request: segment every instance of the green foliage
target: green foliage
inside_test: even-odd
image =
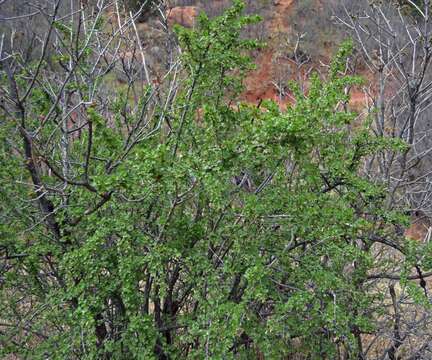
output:
[[[49,194],[54,204],[62,204],[62,197],[68,196],[67,205],[56,208],[55,217],[61,228],[60,240],[53,237],[38,208],[28,201],[34,197],[33,189],[24,185],[32,180],[22,164],[22,154],[8,148],[8,138],[18,138],[16,127],[2,124],[0,135],[1,180],[5,185],[0,190],[2,217],[0,244],[8,253],[24,255],[10,258],[2,282],[0,320],[12,322],[19,318],[18,326],[0,334],[1,356],[13,353],[34,359],[188,359],[251,359],[258,350],[270,359],[280,359],[299,352],[312,359],[333,358],[341,347],[353,357],[358,353],[357,333],[374,331],[373,303],[380,295],[366,283],[369,271],[381,267],[374,262],[370,236],[376,230],[392,232],[400,214],[383,214],[386,184],[374,183],[361,175],[360,167],[365,157],[387,148],[400,149],[402,144],[374,137],[367,126],[351,126],[356,114],[342,110],[339,103],[349,100],[343,89],[361,82],[359,78],[339,75],[352,46],[346,42],[335,57],[326,80],[313,74],[307,95],[292,84],[297,103],[284,111],[268,100],[259,107],[237,102],[244,72],[253,67],[246,52],[259,46],[256,42],[239,38],[241,28],[258,20],[254,17],[242,17],[243,3],[235,0],[232,8],[211,20],[201,13],[196,30],[177,28],[187,78],[170,113],[172,132],[161,129],[129,149],[118,114],[128,103],[122,92],[112,104],[114,123],[96,106],[88,106],[86,115],[93,132],[91,157],[104,161],[93,161],[87,175],[91,184],[69,183],[65,190]],[[28,113],[35,117],[49,112],[49,97],[41,90],[32,91]],[[71,145],[71,155],[78,164],[84,160],[90,134],[86,134]],[[16,307],[23,295],[33,308],[27,313]],[[41,143],[50,136],[53,127],[47,126],[40,135]],[[132,127],[140,122],[139,116],[127,115]],[[46,187],[55,182],[52,175],[45,174]],[[11,338],[30,339],[27,347]],[[106,197],[107,201],[93,210],[93,205]],[[70,170],[81,175],[80,165]],[[12,207],[5,199],[17,199]]]

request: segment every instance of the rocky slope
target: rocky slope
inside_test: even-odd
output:
[[[307,88],[307,74],[314,69],[319,69],[323,64],[328,63],[334,49],[335,42],[331,39],[324,39],[323,43],[318,45],[323,48],[313,54],[309,54],[302,49],[303,42],[296,42],[306,35],[307,31],[312,32],[318,30],[305,26],[303,19],[298,16],[310,10],[312,16],[317,16],[316,11],[321,12],[323,16],[328,16],[324,12],[325,8],[320,0],[311,0],[303,3],[293,0],[275,0],[271,1],[247,1],[247,13],[257,13],[264,18],[259,28],[252,29],[249,35],[264,41],[268,45],[256,54],[254,60],[257,66],[256,70],[249,73],[245,80],[245,91],[241,98],[247,102],[256,104],[265,99],[271,99],[277,102],[283,108],[293,101],[287,88],[287,80],[295,80],[301,82]],[[170,26],[177,24],[187,27],[193,27],[195,18],[202,9],[211,15],[219,14],[231,2],[224,0],[217,0],[205,3],[197,1],[182,1],[177,3],[187,3],[188,5],[173,6],[167,10],[168,22]],[[364,93],[354,89],[352,93],[351,105],[357,109],[362,108],[367,100]],[[315,42],[321,39],[313,34]],[[303,28],[298,24],[303,22]],[[320,20],[329,22],[329,19],[324,20]]]

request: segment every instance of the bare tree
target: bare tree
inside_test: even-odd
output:
[[[372,121],[372,127],[377,137],[385,137],[394,141],[402,141],[400,151],[384,151],[365,162],[364,172],[389,189],[385,212],[396,209],[406,211],[414,222],[420,222],[428,227],[430,223],[428,219],[432,214],[432,176],[431,169],[432,159],[431,124],[432,108],[432,35],[431,2],[426,0],[422,2],[407,1],[403,3],[371,1],[345,2],[336,6],[335,20],[347,30],[357,45],[359,61],[366,66],[364,72],[369,81],[362,88],[369,102],[365,113]],[[430,357],[430,343],[432,339],[431,320],[430,316],[408,301],[405,293],[410,287],[396,288],[392,282],[401,278],[402,268],[390,267],[387,276],[375,276],[376,286],[382,288],[388,286],[391,311],[379,323],[380,330],[374,335],[365,337],[364,357],[368,358],[387,359],[425,359]],[[409,253],[408,249],[399,247],[397,241],[380,239],[376,249],[376,260],[388,258],[402,259]],[[431,297],[424,274],[430,268],[422,254],[410,254],[416,266],[412,278],[418,279],[421,291],[428,302]]]

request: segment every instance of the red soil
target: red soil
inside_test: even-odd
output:
[[[256,104],[265,99],[270,99],[278,102],[283,109],[289,101],[287,100],[280,100],[277,90],[273,83],[276,64],[273,61],[274,49],[270,46],[260,54],[255,61],[257,65],[257,70],[250,72],[244,82],[246,89],[242,97],[247,102]],[[288,33],[291,27],[287,23],[288,16],[291,10],[293,0],[276,0],[273,2],[274,8],[274,15],[268,24],[268,28],[271,34],[284,33]]]
[[[196,17],[199,13],[198,7],[194,6],[181,6],[177,7],[174,7],[168,10],[167,15],[168,24],[171,26],[175,24],[178,24],[185,27],[193,27]]]

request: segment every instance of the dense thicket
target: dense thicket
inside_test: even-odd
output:
[[[400,229],[408,223],[400,208],[388,208],[388,181],[363,170],[365,162],[384,153],[405,154],[408,148],[403,139],[375,133],[372,118],[354,122],[358,115],[348,110],[349,90],[363,81],[345,73],[353,44],[344,42],[325,75],[311,74],[306,94],[293,82],[289,87],[296,101],[284,111],[270,100],[254,105],[239,102],[243,74],[253,67],[248,53],[261,45],[256,41],[240,38],[241,29],[260,20],[254,16],[242,16],[243,2],[238,1],[222,15],[210,20],[202,13],[194,29],[177,28],[175,38],[168,32],[166,73],[156,78],[147,68],[146,55],[138,39],[134,17],[103,1],[89,10],[83,7],[68,17],[59,16],[55,7],[45,14],[48,31],[38,37],[39,57],[25,58],[25,49],[2,48],[0,75],[1,114],[0,123],[0,286],[0,356],[37,359],[215,359],[287,358],[324,359],[363,358],[374,334],[381,342],[381,355],[390,357],[404,349],[398,312],[404,305],[414,309],[413,322],[420,321],[429,307],[423,278],[432,267],[429,244],[420,244],[406,239]],[[414,327],[409,331],[423,341],[424,331]]]

